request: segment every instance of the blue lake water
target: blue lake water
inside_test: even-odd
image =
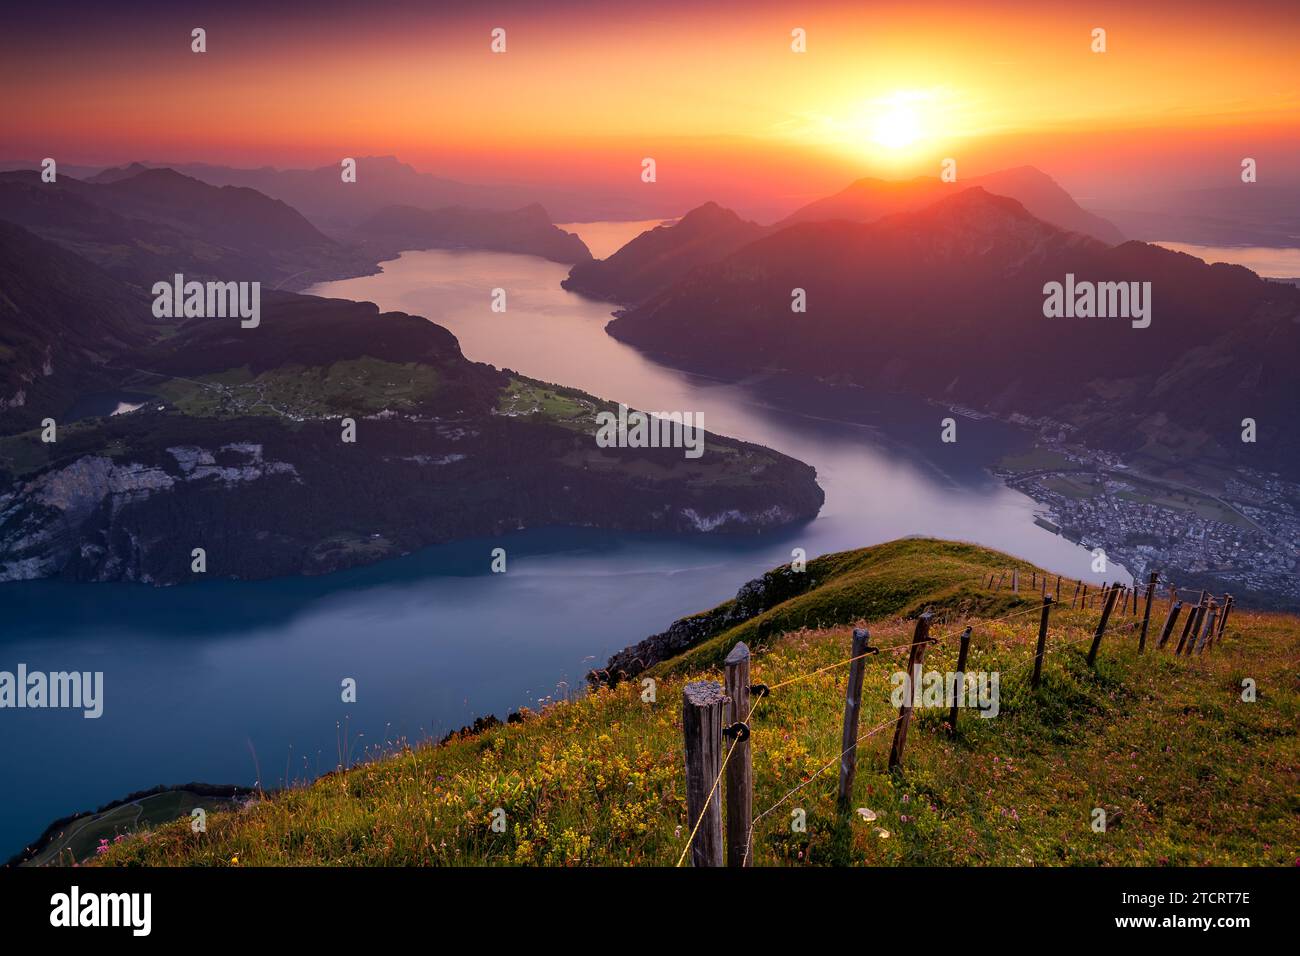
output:
[[[621,535],[566,529],[531,529],[503,538],[468,541],[325,577],[251,582],[216,581],[174,588],[44,581],[0,586],[0,669],[104,671],[104,715],[96,721],[62,711],[0,711],[0,857],[16,851],[53,819],[161,783],[205,782],[273,785],[314,776],[397,738],[434,738],[487,712],[501,715],[581,684],[585,672],[612,652],[733,595],[742,582],[788,560],[795,546],[812,556],[919,533],[975,541],[1021,555],[1060,573],[1092,580],[1089,553],[1034,525],[1034,503],[992,478],[986,467],[1025,438],[1002,423],[958,417],[958,443],[939,443],[941,409],[901,397],[767,379],[730,384],[664,368],[603,333],[610,307],[561,290],[566,267],[530,257],[491,253],[433,251],[406,253],[375,276],[322,284],[313,293],[368,301],[429,317],[455,332],[467,356],[645,409],[702,412],[706,429],[771,446],[815,466],[827,497],[821,516],[807,525],[756,538]],[[605,254],[643,226],[605,223],[573,226]],[[489,553],[494,546],[508,549],[508,574],[489,574]],[[358,681],[357,703],[342,704],[339,683],[347,676]],[[490,312],[491,289],[507,289],[507,313]]]

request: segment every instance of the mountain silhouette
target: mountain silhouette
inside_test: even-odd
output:
[[[1013,199],[970,188],[930,206],[866,224],[837,220],[796,224],[752,243],[713,265],[699,267],[674,286],[609,322],[609,334],[683,366],[744,374],[763,369],[911,390],[932,398],[1071,420],[1129,448],[1171,437],[1144,433],[1137,424],[1161,417],[1216,453],[1237,457],[1245,451],[1278,464],[1300,462],[1296,436],[1285,428],[1296,361],[1300,360],[1300,289],[1264,280],[1243,267],[1205,263],[1191,256],[1132,241],[1115,246],[1045,223]],[[1065,280],[1069,273],[1079,282],[1151,282],[1152,321],[1148,328],[1134,328],[1127,318],[1049,318],[1044,315],[1044,285]],[[1270,423],[1268,438],[1243,451],[1237,439],[1243,416]],[[805,290],[807,312],[791,311],[795,289]],[[1106,428],[1106,419],[1124,423],[1122,436]],[[1235,369],[1236,385],[1224,379],[1223,369]]]
[[[662,225],[642,233],[606,259],[578,263],[562,283],[564,288],[598,298],[626,304],[639,302],[671,285],[697,266],[715,262],[769,232],[769,228],[744,220],[734,212],[710,202],[693,209],[676,222]]]
[[[804,206],[777,224],[781,227],[803,222],[842,219],[859,222],[873,221],[894,213],[914,210],[969,188],[980,187],[991,193],[1015,199],[1033,215],[1064,230],[1082,233],[1113,245],[1124,241],[1124,236],[1113,224],[1084,210],[1051,177],[1034,167],[1023,166],[947,183],[935,177],[919,177],[904,181],[889,181],[871,178],[859,179],[839,193]]]

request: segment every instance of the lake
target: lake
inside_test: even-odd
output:
[[[396,739],[437,737],[486,713],[504,714],[581,685],[585,672],[612,652],[733,595],[743,582],[789,560],[794,546],[816,555],[919,533],[968,540],[1010,551],[1064,574],[1091,580],[1090,554],[1034,524],[1035,504],[990,475],[988,465],[1026,439],[1004,423],[960,417],[956,444],[938,442],[942,409],[906,398],[769,378],[727,383],[663,367],[603,333],[611,308],[560,289],[567,267],[531,257],[481,252],[407,252],[374,276],[321,284],[312,293],[373,301],[384,309],[422,314],[454,331],[468,357],[646,409],[701,412],[706,429],[773,447],[815,466],[827,500],[821,515],[809,524],[759,538],[677,537],[544,529],[433,548],[399,559],[323,577],[252,582],[215,581],[173,588],[39,581],[1,587],[0,669],[104,671],[104,715],[88,721],[79,712],[4,710],[0,757],[6,769],[0,813],[0,857],[16,851],[53,819],[163,782],[278,783],[310,778]],[[604,223],[570,225],[605,254],[650,224]],[[490,550],[500,545],[509,555],[508,574],[488,574]],[[490,312],[491,289],[507,289],[506,313]],[[357,703],[341,703],[340,681],[357,680]]]
[[[1198,257],[1208,263],[1220,262],[1245,266],[1264,278],[1300,278],[1300,248],[1287,247],[1231,246],[1214,246],[1166,241],[1158,241],[1153,244],[1175,251],[1183,252]]]

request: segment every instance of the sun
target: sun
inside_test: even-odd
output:
[[[884,106],[878,114],[873,117],[871,125],[871,138],[874,143],[892,150],[901,150],[913,145],[922,138],[922,124],[917,110],[911,104],[899,102]]]

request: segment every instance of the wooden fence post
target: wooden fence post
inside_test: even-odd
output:
[[[1055,600],[1058,604],[1061,599],[1061,575],[1058,574],[1055,586]]]
[[[842,751],[840,766],[838,804],[841,811],[846,812],[851,804],[853,783],[856,771],[856,754],[861,705],[861,692],[865,668],[865,656],[870,652],[869,643],[870,637],[867,629],[853,629],[850,666],[846,694],[842,733]]]
[[[698,867],[719,867],[723,865],[722,817],[720,801],[713,792],[721,772],[723,715],[725,696],[722,686],[714,681],[701,680],[687,683],[683,689],[683,709],[682,718],[685,747],[687,787],[687,822],[693,828],[697,826],[690,848],[692,864]]]
[[[1199,606],[1193,605],[1188,612],[1188,617],[1184,623],[1183,629],[1180,634],[1180,639],[1175,649],[1175,656],[1183,654],[1189,633],[1193,631],[1199,610]]]
[[[1202,590],[1200,599],[1194,611],[1191,631],[1184,652],[1185,656],[1191,656],[1198,640],[1208,607],[1209,597],[1208,591]]]
[[[1196,645],[1196,653],[1199,655],[1203,653],[1207,643],[1214,630],[1215,622],[1218,611],[1218,604],[1212,597],[1208,604],[1207,610],[1205,614],[1205,624],[1200,638]]]
[[[1164,649],[1169,640],[1175,623],[1183,606],[1181,602],[1175,602],[1170,609],[1157,646],[1160,649]]]
[[[951,707],[949,723],[949,728],[950,735],[955,735],[957,728],[959,701],[958,693],[964,694],[965,682],[965,670],[971,637],[972,627],[967,625],[960,638],[960,645],[956,671],[961,683],[961,691],[954,686],[954,699]]]
[[[1088,596],[1087,592],[1088,590],[1087,585],[1088,584],[1084,583],[1082,597],[1080,607],[1085,609],[1088,605]]]
[[[1232,594],[1225,594],[1225,602],[1220,622],[1218,633],[1219,639],[1223,636],[1230,611],[1236,602]]]
[[[928,610],[918,617],[910,652],[907,673],[908,677],[904,684],[906,693],[901,706],[889,759],[889,769],[893,770],[901,765],[915,697],[919,694],[919,679],[926,649],[929,642],[928,632],[932,614]]]
[[[1044,595],[1043,600],[1032,681],[1032,685],[1035,689],[1040,685],[1042,660],[1044,655],[1050,610],[1054,600],[1049,595]]]
[[[726,767],[726,796],[727,864],[732,867],[745,867],[752,817],[752,796],[753,786],[752,755],[750,738],[752,727],[740,732],[746,739],[736,739],[735,748]],[[738,642],[725,659],[725,686],[728,699],[726,707],[728,724],[748,723],[750,712],[750,651],[744,642]]]
[[[1074,609],[1076,600],[1079,594],[1080,586],[1081,582],[1076,580],[1072,597],[1071,602],[1071,609]]]
[[[1005,570],[999,574],[998,579],[997,588],[994,590],[1000,591],[1004,581],[1005,577]]]
[[[1153,599],[1159,572],[1150,572],[1139,644],[1139,653],[1144,652],[1150,619]]]
[[[1113,609],[1117,595],[1116,589],[1111,588],[1107,594],[1106,600],[1088,656],[1087,661],[1090,667],[1094,665],[1097,653],[1110,615]]]
[[[1018,593],[1018,569],[1012,569],[1011,586],[1013,593]]]
[[[1037,579],[1036,570],[1031,570],[1031,588],[1036,590],[1038,584]]]

